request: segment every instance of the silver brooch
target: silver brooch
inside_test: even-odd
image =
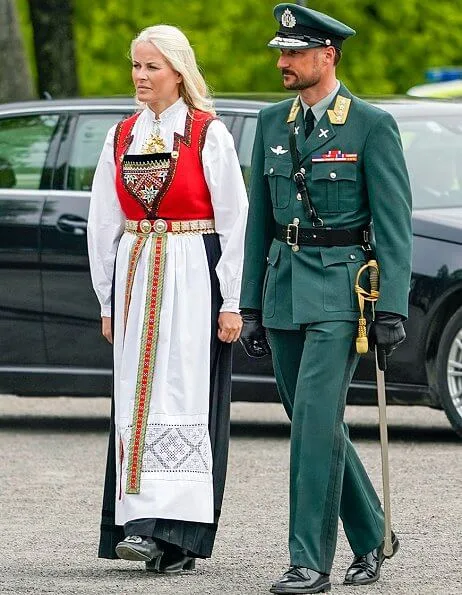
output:
[[[293,28],[296,24],[296,19],[290,10],[290,9],[287,8],[283,13],[281,19],[281,21],[282,25],[288,28]]]

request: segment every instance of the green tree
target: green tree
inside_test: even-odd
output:
[[[29,99],[33,96],[33,87],[31,75],[24,51],[24,49],[16,11],[16,7],[13,0],[0,0],[0,55],[2,58],[0,61],[0,101],[11,101]]]
[[[209,83],[216,92],[280,91],[282,87],[280,75],[275,67],[278,51],[267,49],[266,44],[278,27],[271,13],[278,0],[188,0],[174,0],[150,3],[140,0],[122,3],[118,0],[77,0],[74,9],[74,31],[76,38],[77,64],[82,93],[86,95],[128,94],[132,92],[128,51],[131,39],[143,28],[152,24],[165,23],[179,26],[191,41]],[[462,29],[462,0],[383,0],[306,0],[309,7],[325,12],[355,28],[358,35],[346,41],[338,75],[353,92],[365,94],[402,93],[410,87],[423,81],[425,69],[434,66],[462,64],[462,46],[459,42],[459,33]],[[25,0],[17,0],[21,7]]]
[[[72,8],[72,0],[28,0],[33,33],[39,95],[47,93],[54,97],[66,97],[78,95],[78,80],[76,70],[74,47]]]

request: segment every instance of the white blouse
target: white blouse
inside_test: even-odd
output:
[[[232,137],[221,120],[213,120],[208,128],[202,153],[203,170],[210,193],[214,213],[215,227],[220,239],[222,254],[216,268],[223,300],[221,311],[239,312],[239,301],[242,271],[244,239],[248,205],[247,195]],[[95,173],[92,189],[88,225],[88,243],[90,264],[93,285],[101,306],[101,316],[111,316],[111,296],[114,265],[119,239],[124,231],[125,217],[116,194],[114,152],[114,126],[108,132]],[[175,132],[183,134],[188,109],[181,98],[162,113],[157,121],[160,127],[160,134],[166,145],[166,152],[172,151]],[[152,131],[156,116],[149,108],[145,108],[132,128],[133,140],[128,152],[132,154],[140,153],[145,141]]]

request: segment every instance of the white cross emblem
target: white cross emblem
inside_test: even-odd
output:
[[[318,138],[327,138],[328,132],[329,134],[329,129],[322,129],[321,127],[320,132]]]
[[[300,128],[299,126],[295,126],[294,129],[295,136],[296,135],[300,134],[299,133],[299,128]]]
[[[288,152],[288,150],[283,148],[280,144],[276,148],[270,147],[271,151],[277,155],[282,155]]]

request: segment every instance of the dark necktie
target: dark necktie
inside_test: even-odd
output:
[[[314,128],[315,119],[312,110],[308,108],[305,115],[305,136],[307,140]]]

